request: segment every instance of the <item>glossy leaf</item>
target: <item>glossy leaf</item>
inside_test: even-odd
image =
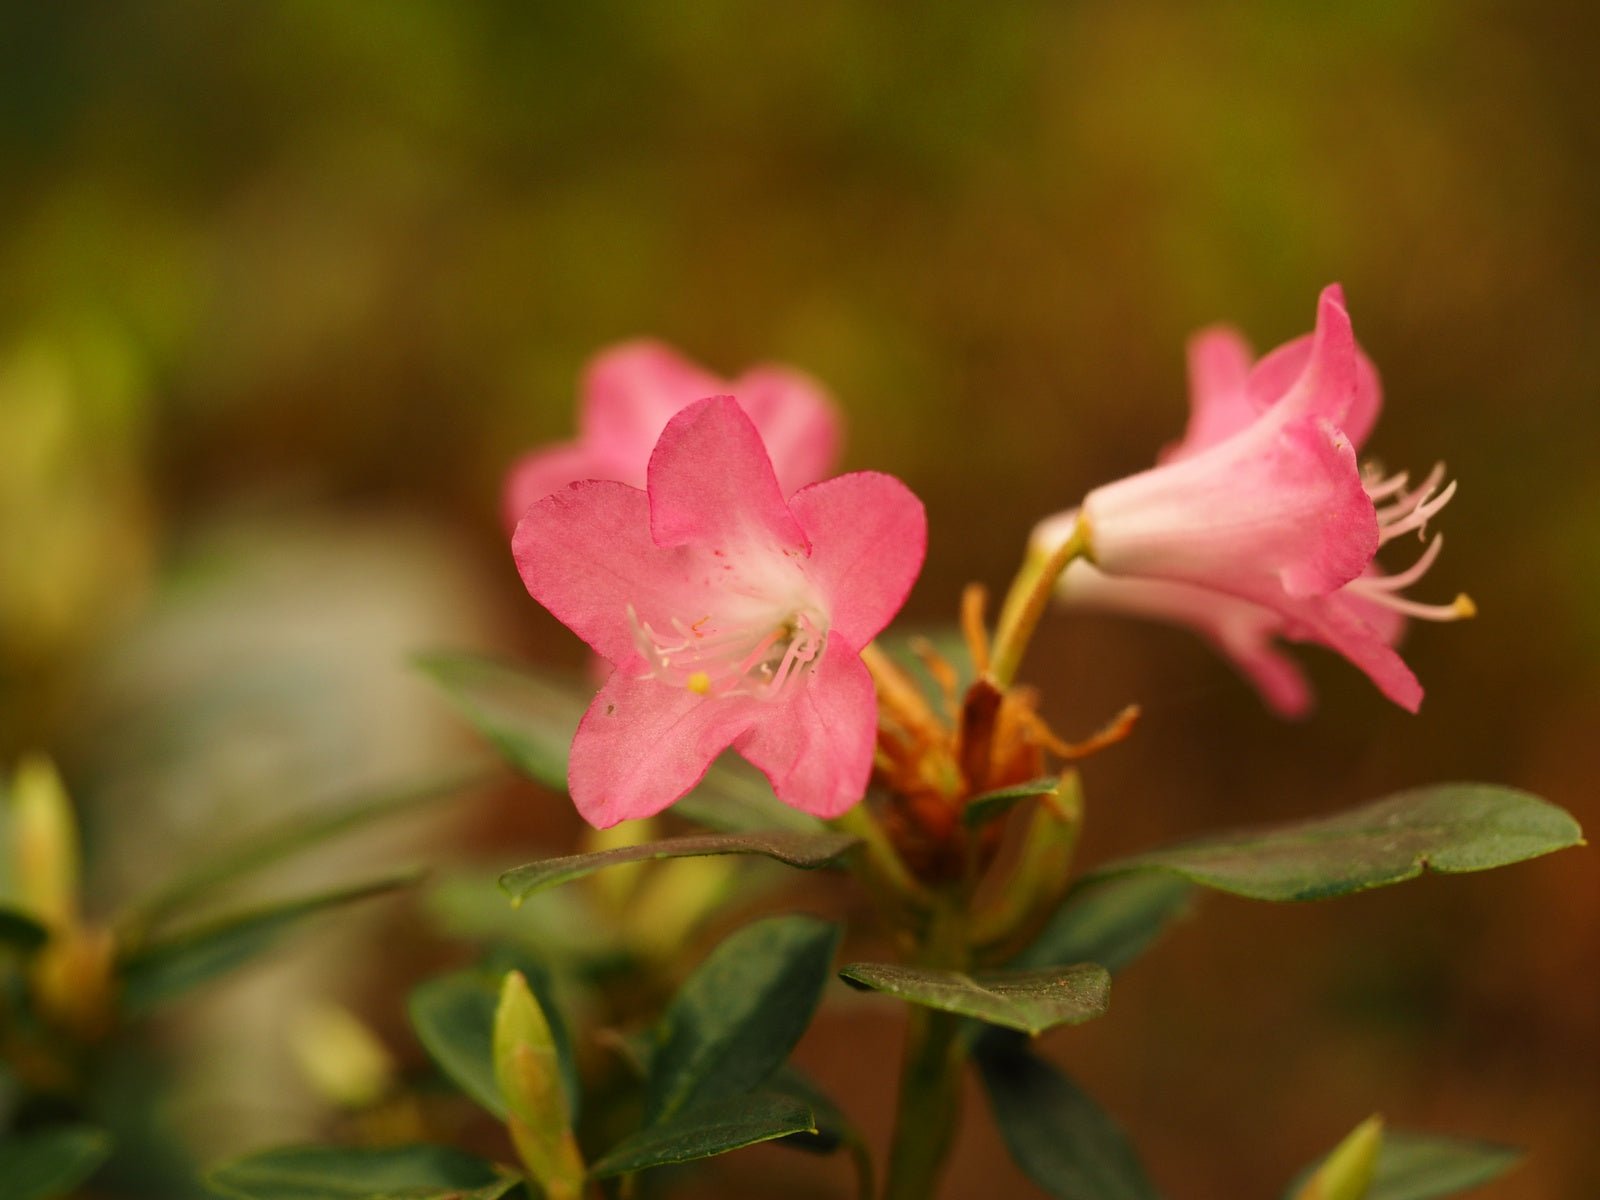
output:
[[[809,1105],[791,1096],[762,1091],[726,1097],[694,1106],[642,1130],[615,1146],[590,1169],[591,1178],[604,1178],[668,1164],[707,1158],[761,1142],[818,1131]]]
[[[88,1179],[107,1157],[112,1146],[105,1132],[89,1127],[76,1125],[58,1127],[0,1140],[0,1194],[8,1200],[45,1200],[66,1195]]]
[[[1194,889],[1188,882],[1164,873],[1134,873],[1095,881],[1072,891],[1033,943],[1009,965],[1034,968],[1082,962],[1097,962],[1114,974],[1143,953],[1172,920],[1187,912]]]
[[[1036,1184],[1057,1200],[1160,1200],[1126,1136],[1113,1120],[1056,1068],[1022,1049],[982,1043],[976,1061],[994,1116],[1014,1163]]]
[[[756,833],[695,835],[540,861],[512,869],[500,877],[501,886],[517,903],[541,890],[563,884],[613,865],[672,858],[734,854],[762,855],[801,869],[814,869],[836,861],[857,843],[855,836],[839,833],[804,834],[779,831],[765,831]]]
[[[176,997],[199,984],[238,967],[273,945],[284,932],[304,919],[333,908],[407,887],[421,879],[420,871],[407,871],[351,886],[233,914],[149,944],[119,963],[124,1008],[135,1015]]]
[[[1053,793],[1060,785],[1060,776],[1047,776],[983,793],[971,798],[960,814],[963,822],[968,827],[977,827],[1004,816],[1016,805],[1026,800]]]
[[[1128,858],[1097,869],[1091,876],[1101,878],[1130,872],[1159,870],[1211,888],[1254,899],[1296,901],[1329,898],[1409,880],[1427,871],[1465,873],[1511,864],[1582,843],[1578,824],[1563,810],[1526,793],[1493,785],[1449,784],[1407,791],[1345,813],[1278,826],[1223,834]]]
[[[240,1200],[498,1200],[521,1182],[516,1175],[507,1175],[486,1161],[450,1147],[415,1144],[385,1147],[296,1146],[265,1151],[218,1166],[207,1173],[206,1184],[215,1194]]]
[[[1104,1014],[1109,1004],[1109,973],[1093,962],[1031,970],[1005,970],[972,974],[897,964],[857,963],[841,969],[840,977],[857,988],[881,992],[923,1006],[975,1018],[988,1023],[1034,1035],[1060,1025],[1081,1023]]]
[[[6,947],[28,955],[42,947],[49,939],[49,930],[30,915],[16,908],[0,907],[0,947]]]
[[[806,916],[782,916],[755,921],[724,940],[693,973],[672,1000],[659,1026],[647,1084],[646,1109],[648,1124],[660,1123],[684,1110],[749,1091],[771,1076],[784,1061],[808,1025],[829,974],[839,935],[836,925]]]
[[[1522,1158],[1522,1152],[1511,1147],[1465,1139],[1388,1130],[1384,1134],[1372,1183],[1363,1200],[1429,1200],[1456,1195],[1489,1182],[1512,1168]],[[1293,1197],[1320,1164],[1313,1164],[1285,1193]]]

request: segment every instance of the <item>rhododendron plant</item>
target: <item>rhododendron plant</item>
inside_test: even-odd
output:
[[[505,484],[503,503],[506,524],[513,528],[532,503],[579,479],[609,479],[644,487],[649,457],[669,419],[690,403],[717,394],[734,394],[761,434],[784,496],[831,473],[836,463],[841,439],[837,412],[825,389],[812,377],[792,368],[772,364],[753,367],[732,381],[722,380],[661,342],[641,338],[614,346],[593,357],[582,376],[578,440],[530,451],[512,467]]]
[[[1472,615],[1472,604],[1463,596],[1441,606],[1418,603],[1399,594],[1426,573],[1443,545],[1437,535],[1408,570],[1386,575],[1374,562],[1379,547],[1408,532],[1424,533],[1428,520],[1449,502],[1456,485],[1442,486],[1442,467],[1413,488],[1404,474],[1386,478],[1359,465],[1356,455],[1377,418],[1382,396],[1376,371],[1355,342],[1339,286],[1332,285],[1321,295],[1315,332],[1287,343],[1252,365],[1243,339],[1225,329],[1206,330],[1190,344],[1191,412],[1185,436],[1150,470],[1093,490],[1079,509],[1045,520],[1034,532],[1035,551],[1044,555],[1074,537],[1082,538],[1088,562],[1076,562],[1061,576],[1060,593],[1069,600],[1194,625],[1227,653],[1280,712],[1297,716],[1309,705],[1309,692],[1296,667],[1271,647],[1272,636],[1327,645],[1354,663],[1395,703],[1415,712],[1423,689],[1393,647],[1407,616],[1441,621]]]
[[[717,755],[730,746],[768,775],[778,799],[818,816],[835,816],[863,797],[878,725],[873,685],[859,652],[898,612],[921,566],[927,537],[922,505],[903,484],[886,475],[856,472],[804,488],[786,500],[755,424],[732,397],[708,397],[670,419],[649,462],[647,492],[615,481],[581,481],[531,506],[514,532],[514,555],[528,591],[615,668],[581,722],[573,742],[569,777],[573,799],[584,817],[600,828],[660,811],[691,789]]]

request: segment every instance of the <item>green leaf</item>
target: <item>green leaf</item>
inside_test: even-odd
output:
[[[589,702],[575,685],[546,678],[529,670],[477,656],[451,653],[430,653],[414,657],[415,665],[441,687],[454,706],[519,772],[548,787],[565,792],[568,754],[574,731]]]
[[[242,1200],[498,1200],[522,1181],[515,1175],[506,1175],[488,1162],[450,1147],[415,1144],[385,1147],[294,1146],[257,1153],[213,1168],[206,1177],[206,1185],[217,1194]]]
[[[422,877],[422,872],[413,870],[220,918],[144,946],[119,963],[123,1005],[131,1015],[145,1012],[220,974],[233,970],[273,945],[284,932],[302,920],[329,909],[410,886]]]
[[[316,811],[296,814],[216,852],[208,854],[178,876],[167,881],[148,896],[132,905],[120,924],[136,928],[146,926],[199,897],[338,836],[388,816],[401,814],[428,803],[457,793],[490,776],[484,769],[467,769],[402,788],[380,790],[356,800],[319,807]]]
[[[1455,1195],[1491,1181],[1509,1170],[1522,1158],[1522,1152],[1511,1147],[1465,1139],[1386,1130],[1371,1185],[1363,1200],[1426,1200]],[[1286,1193],[1293,1197],[1321,1164],[1306,1169]]]
[[[1016,805],[1024,800],[1053,793],[1060,785],[1060,776],[1047,776],[999,789],[982,793],[970,799],[960,815],[963,823],[970,828],[978,827],[1005,815]]]
[[[31,954],[39,949],[50,939],[49,929],[27,913],[13,907],[0,907],[0,947],[10,948],[25,954]]]
[[[731,1096],[692,1107],[642,1130],[616,1145],[590,1169],[591,1178],[605,1178],[663,1165],[711,1157],[754,1144],[798,1134],[818,1131],[809,1105],[791,1096],[764,1092]]]
[[[1342,814],[1273,827],[1223,834],[1131,857],[1096,869],[1092,879],[1139,871],[1164,871],[1205,886],[1244,897],[1273,901],[1297,901],[1329,898],[1405,881],[1429,869],[1441,873],[1464,873],[1508,865],[1582,843],[1581,829],[1565,811],[1523,792],[1491,785],[1447,784],[1407,791]]]
[[[417,986],[408,997],[408,1014],[419,1039],[440,1069],[475,1102],[503,1122],[506,1117],[506,1107],[495,1078],[492,1050],[493,1023],[498,999],[494,981],[476,971],[464,971],[430,979]]]
[[[764,1081],[782,1064],[808,1025],[826,982],[839,936],[838,926],[809,916],[783,916],[756,921],[725,939],[689,977],[669,1005],[659,1027],[647,1085],[646,1112],[650,1125],[662,1122],[689,1108],[749,1091]]]
[[[968,975],[960,972],[894,964],[855,963],[840,970],[840,977],[857,988],[882,992],[919,1005],[979,1019],[988,1023],[1034,1035],[1060,1025],[1081,1023],[1104,1014],[1108,1008],[1110,977],[1105,968],[1092,963],[1028,970],[1004,970]]]
[[[111,1143],[105,1132],[85,1126],[63,1126],[19,1136],[9,1137],[0,1142],[0,1180],[7,1200],[44,1200],[66,1194],[88,1179],[110,1153]]]
[[[811,1079],[792,1065],[785,1065],[762,1087],[764,1092],[788,1097],[810,1107],[815,1128],[814,1132],[801,1132],[782,1139],[780,1145],[814,1154],[831,1154],[843,1147],[849,1151],[857,1175],[858,1195],[862,1200],[869,1200],[876,1192],[871,1149],[860,1130],[842,1109]]]
[[[813,869],[834,862],[859,841],[854,836],[840,833],[801,834],[782,831],[765,831],[756,833],[695,835],[590,853],[543,860],[509,870],[500,877],[501,886],[517,904],[540,890],[563,884],[616,864],[672,858],[732,854],[762,855],[801,869]]]
[[[1134,873],[1093,882],[1072,891],[1031,945],[1011,962],[1012,967],[1042,967],[1083,962],[1099,963],[1114,974],[1142,954],[1172,919],[1186,912],[1194,889],[1188,882],[1163,873]]]
[[[1057,1200],[1160,1200],[1125,1134],[1108,1115],[1053,1066],[1021,1049],[981,1046],[977,1058],[980,1074],[997,1124],[1014,1162],[1030,1179]]]

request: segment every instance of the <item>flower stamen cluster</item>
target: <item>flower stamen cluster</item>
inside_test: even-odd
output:
[[[626,609],[636,648],[648,669],[641,679],[652,679],[705,696],[745,695],[768,699],[776,698],[820,658],[826,646],[827,619],[814,609],[799,608],[775,620],[720,621],[708,613],[689,625],[680,618],[670,618],[670,632],[663,634],[639,617],[631,604]]]

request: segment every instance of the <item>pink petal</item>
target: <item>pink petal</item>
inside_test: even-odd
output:
[[[858,653],[841,638],[830,636],[823,654],[809,678],[789,696],[765,706],[758,722],[734,744],[736,749],[767,776],[778,799],[791,806],[825,819],[840,815],[862,799],[868,783],[876,739],[877,711],[873,682]]]
[[[1378,535],[1375,511],[1364,489],[1351,445],[1327,421],[1304,418],[1285,424],[1269,412],[1248,429],[1198,454],[1098,488],[1085,499],[1082,512],[1090,527],[1094,560],[1106,573],[1172,579],[1251,597],[1265,579],[1294,596],[1332,591],[1363,572],[1376,554]]]
[[[1190,339],[1188,350],[1190,397],[1190,414],[1185,433],[1180,442],[1167,448],[1160,457],[1161,462],[1177,461],[1204,450],[1245,428],[1259,416],[1263,407],[1245,387],[1251,368],[1251,353],[1247,342],[1234,329],[1218,326],[1199,332]]]
[[[902,606],[923,564],[927,537],[926,513],[920,500],[898,479],[874,472],[860,472],[838,477],[803,489],[790,498],[790,509],[814,548],[805,568],[808,577],[828,606],[831,638],[841,638],[858,651],[885,627]]]
[[[719,396],[697,401],[679,412],[665,427],[649,463],[650,529],[660,546],[680,546],[692,541],[711,548],[759,547],[775,553],[809,551],[806,539],[783,499],[759,431],[733,397]]]
[[[701,605],[704,589],[697,563],[684,554],[664,552],[652,542],[649,532],[649,501],[643,491],[612,481],[578,482],[531,505],[513,534],[513,556],[529,593],[608,661],[620,665],[637,653],[629,614],[630,606],[648,620],[665,614],[682,616]]]
[[[1341,430],[1355,405],[1359,388],[1358,351],[1340,285],[1334,284],[1325,288],[1319,299],[1317,322],[1302,369],[1273,404],[1272,411],[1278,420],[1287,421],[1308,417],[1322,418]],[[1261,386],[1276,385],[1273,376],[1283,368],[1272,364]],[[1284,357],[1292,362],[1293,354]]]
[[[584,372],[579,423],[581,440],[598,454],[615,463],[637,465],[638,476],[623,481],[643,484],[644,468],[663,428],[674,414],[693,401],[729,390],[722,381],[659,341],[640,339],[610,347],[591,360]]]
[[[518,460],[508,473],[503,502],[503,514],[507,527],[513,529],[533,503],[560,490],[570,483],[587,479],[612,479],[642,487],[645,473],[640,468],[635,479],[628,477],[630,472],[598,454],[586,443],[564,443],[530,452]]]
[[[1319,643],[1337,652],[1366,674],[1386,697],[1409,712],[1418,712],[1424,692],[1417,678],[1380,632],[1363,620],[1361,614],[1370,607],[1351,602],[1354,598],[1342,595],[1308,599],[1294,607],[1289,614],[1292,618],[1285,628],[1285,635],[1293,640]]]
[[[766,445],[783,495],[789,496],[802,487],[827,477],[833,470],[839,455],[842,434],[839,413],[825,389],[808,374],[785,367],[763,364],[744,373],[725,390],[731,391],[759,430]]]
[[[606,828],[624,820],[648,816],[660,812],[695,786],[717,755],[748,729],[763,703],[751,698],[713,699],[648,678],[639,678],[643,664],[636,660],[615,670],[585,714],[572,743],[568,774],[571,794],[579,813],[595,828]]]
[[[1280,346],[1261,359],[1251,371],[1247,385],[1251,401],[1259,411],[1277,402],[1303,373],[1310,358],[1313,339],[1312,335],[1304,335]],[[1355,366],[1355,391],[1340,426],[1358,450],[1365,444],[1379,415],[1382,401],[1381,383],[1375,366],[1364,352],[1357,347]]]

